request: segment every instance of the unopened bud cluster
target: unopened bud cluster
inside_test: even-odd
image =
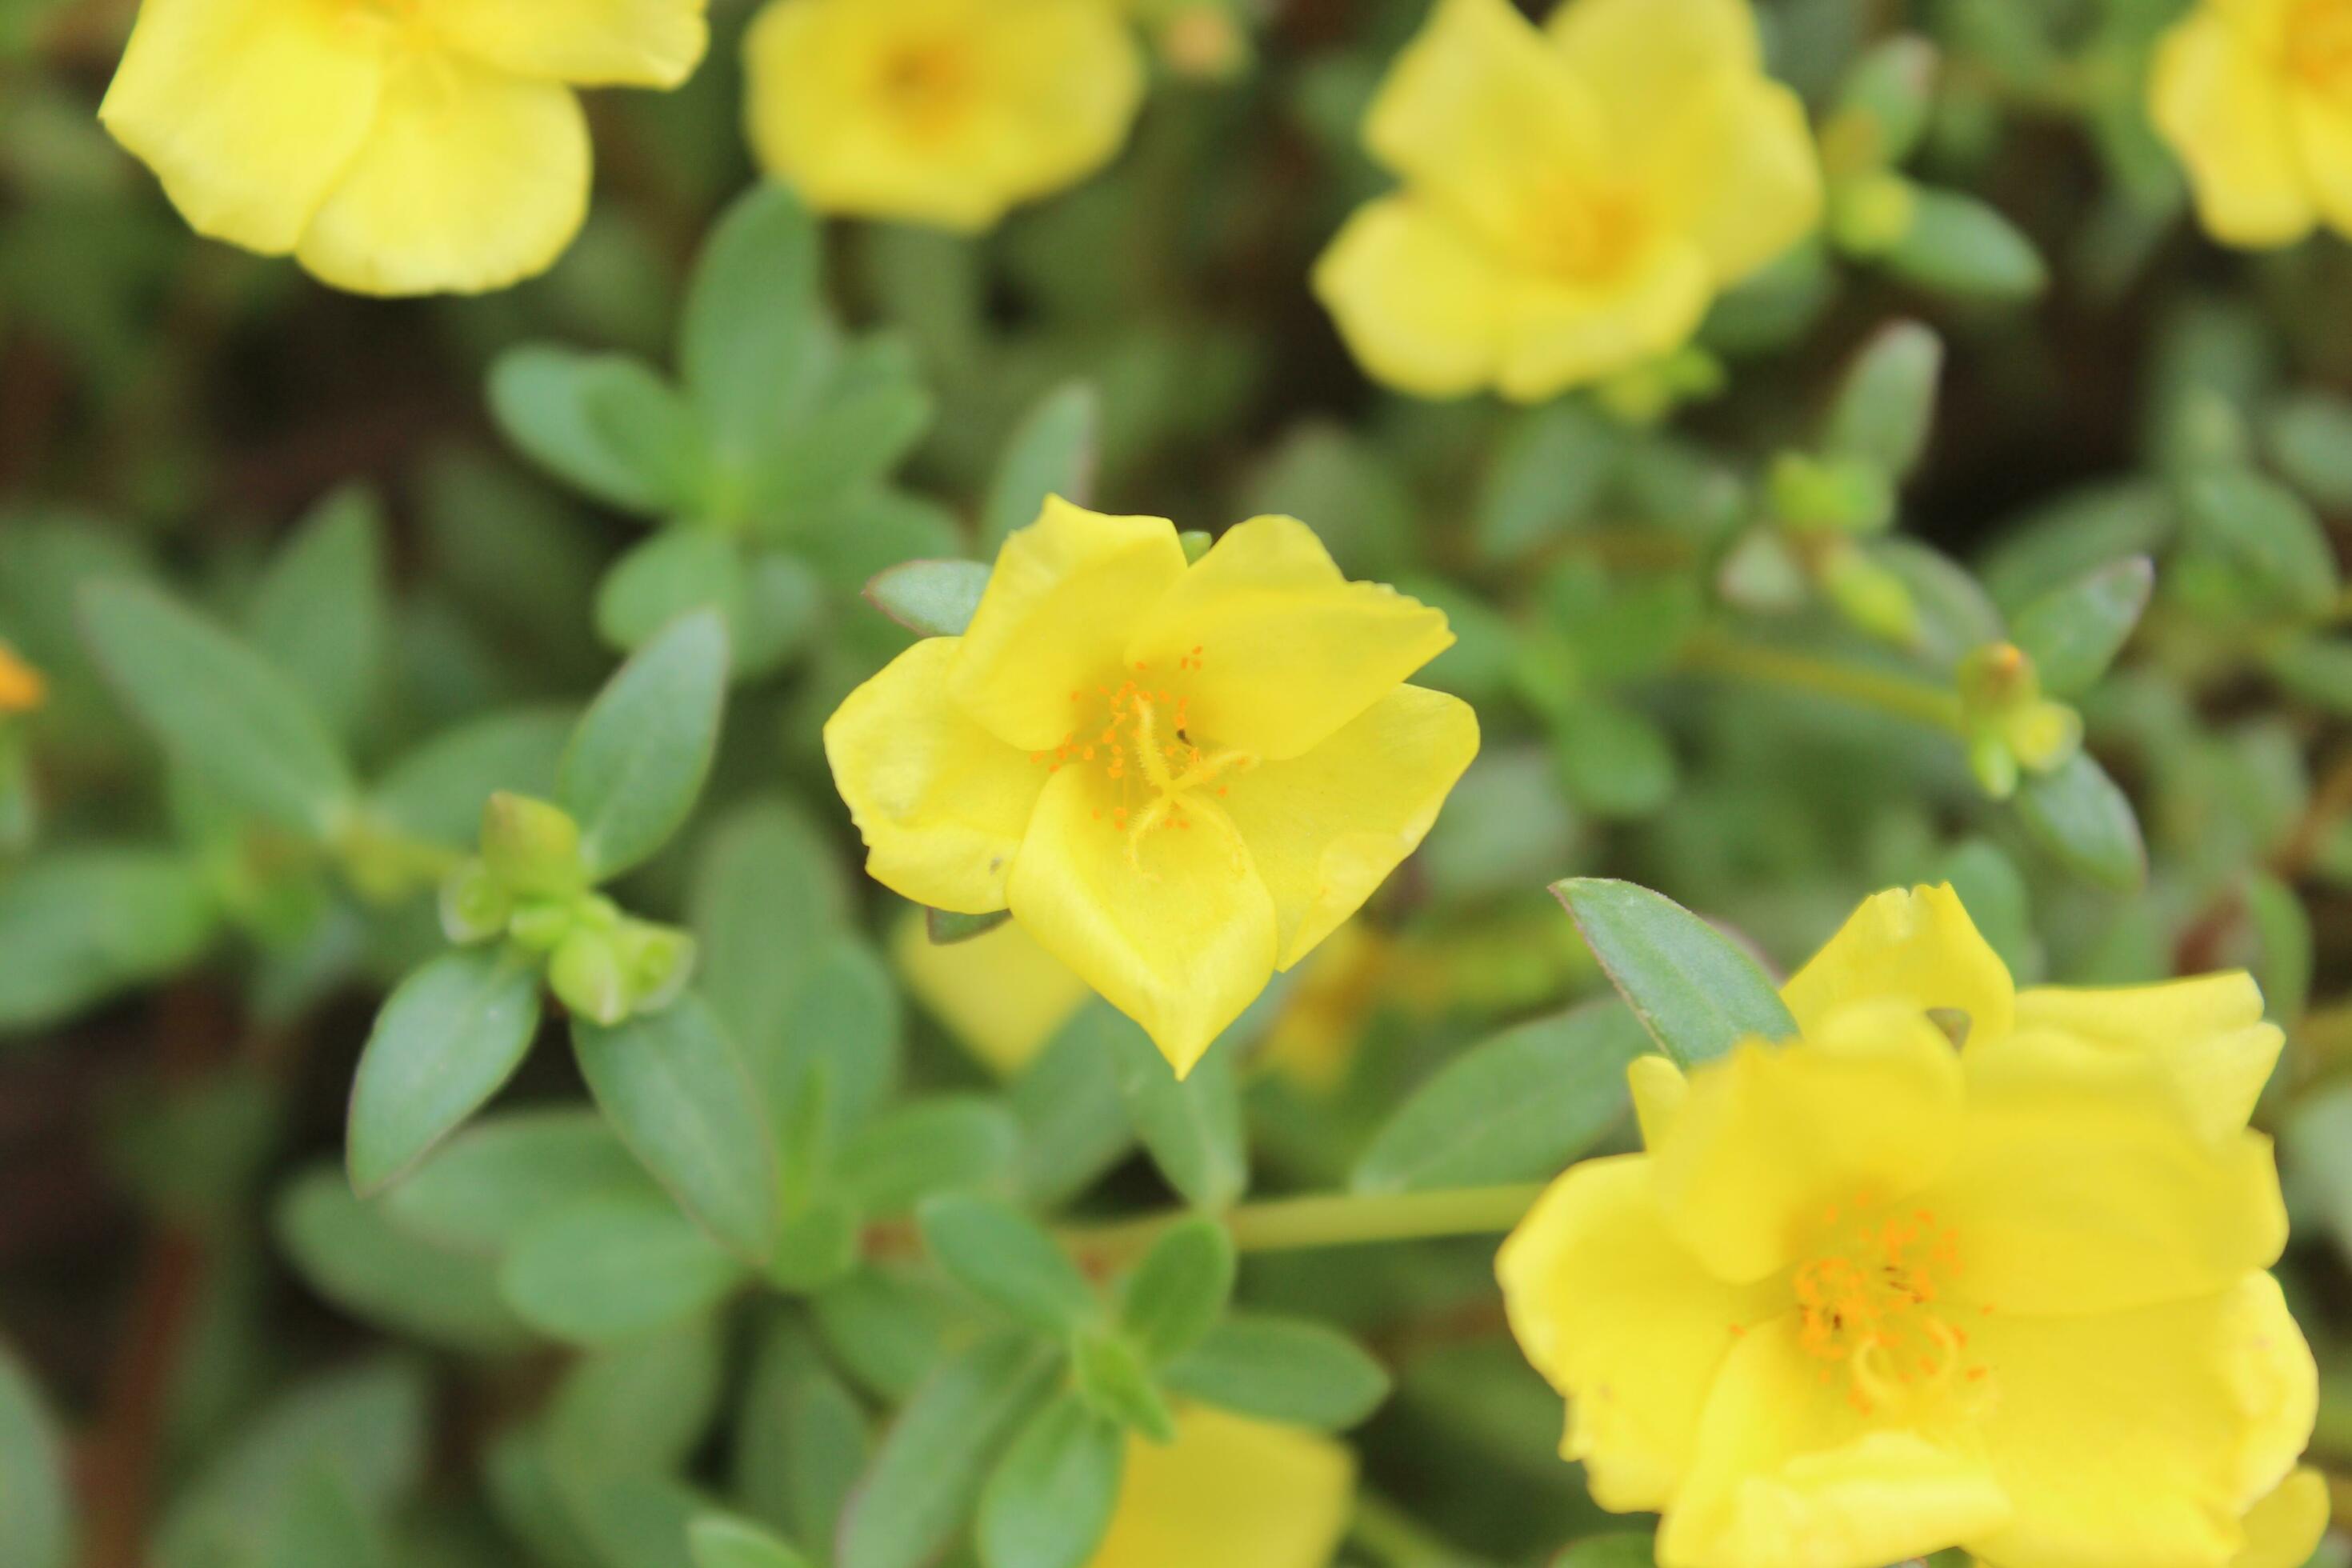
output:
[[[2084,725],[2075,709],[2045,697],[2032,659],[2012,643],[1987,643],[1966,657],[1958,669],[1958,684],[1970,765],[1983,789],[1995,799],[2005,799],[2016,790],[2021,770],[2035,773],[2053,773],[2074,758],[2081,745]]]

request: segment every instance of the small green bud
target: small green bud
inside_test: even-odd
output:
[[[456,944],[466,945],[487,941],[502,932],[514,914],[513,900],[503,883],[490,874],[481,859],[467,859],[444,880],[439,890],[438,908],[441,926],[446,939]]]
[[[630,1000],[623,962],[609,933],[576,929],[559,943],[551,957],[547,973],[550,989],[574,1014],[607,1026],[620,1022],[630,1014]]]
[[[551,951],[580,924],[578,900],[535,899],[521,901],[514,907],[508,922],[509,933],[525,948],[541,954]]]
[[[1180,532],[1179,542],[1189,563],[1198,562],[1213,544],[1213,537],[1205,531],[1187,530]]]
[[[1970,762],[1990,795],[2004,799],[2014,790],[2021,768],[2038,773],[2051,773],[2073,759],[2080,748],[2083,733],[2082,719],[2072,707],[2044,698],[2034,661],[2013,643],[1995,642],[1976,648],[1962,659],[1956,680],[1970,740]]]
[[[1776,458],[1768,477],[1768,490],[1774,515],[1790,529],[1858,534],[1881,532],[1893,521],[1897,506],[1894,479],[1880,463],[1862,457],[1825,457],[1789,450]]]
[[[1822,556],[1817,568],[1823,591],[1842,616],[1856,627],[1875,637],[1906,647],[1916,643],[1921,634],[1919,616],[1912,594],[1902,579],[1843,541]]]
[[[550,803],[505,792],[492,794],[484,808],[481,831],[483,858],[490,872],[518,896],[549,898],[578,893],[587,886],[578,825],[568,813]]]
[[[695,939],[684,931],[647,921],[624,918],[608,938],[620,963],[632,1015],[657,1012],[669,1005],[683,993],[693,973],[698,951]]]
[[[1969,743],[1968,759],[1971,770],[1988,796],[1996,800],[2006,800],[2014,793],[2019,780],[2019,769],[2015,756],[2000,738],[1991,734],[1979,734]]]
[[[1838,181],[1831,189],[1827,229],[1835,245],[1849,255],[1867,258],[1885,255],[1907,238],[1916,219],[1918,198],[1916,187],[1901,175],[1883,170]]]
[[[2023,767],[2037,773],[2050,773],[2072,760],[2081,748],[2084,723],[2075,710],[2063,703],[2045,700],[2029,705],[2010,716],[2004,729],[2009,746]]]
[[[1937,47],[1925,38],[1906,34],[1888,40],[1866,52],[1841,82],[1835,108],[1822,129],[1820,140],[1823,166],[1833,179],[1900,163],[1911,154],[1926,132],[1932,107],[1938,60]]]
[[[1174,1418],[1140,1352],[1129,1339],[1112,1331],[1094,1330],[1075,1336],[1071,1345],[1073,1379],[1079,1395],[1097,1415],[1163,1444],[1175,1436]]]
[[[1705,400],[1721,393],[1728,379],[1719,359],[1696,345],[1686,345],[1677,351],[1631,368],[1603,381],[1595,392],[1601,407],[1625,424],[1636,426],[1654,426],[1685,404]]]

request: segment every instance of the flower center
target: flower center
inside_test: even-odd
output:
[[[1586,180],[1562,176],[1548,181],[1522,220],[1517,242],[1532,267],[1564,282],[1597,284],[1622,273],[1646,236],[1648,223],[1640,201],[1632,192],[1597,185]]]
[[[1927,1208],[1882,1209],[1864,1197],[1825,1206],[1791,1282],[1799,1317],[1798,1342],[1804,1352],[1821,1362],[1820,1381],[1832,1384],[1841,1368],[1849,1375],[1848,1402],[1865,1415],[1905,1402],[1923,1393],[1982,1381],[1987,1371],[1968,1362],[1969,1335],[1949,1300],[1949,1283],[1960,1268],[1957,1234]]]
[[[970,50],[961,39],[948,37],[906,42],[885,55],[878,72],[877,90],[889,113],[904,126],[920,134],[936,135],[947,132],[974,97],[978,85]]]
[[[1126,837],[1131,859],[1139,861],[1146,836],[1161,831],[1190,832],[1202,821],[1230,833],[1230,824],[1209,803],[1230,791],[1224,776],[1254,765],[1256,758],[1236,750],[1206,748],[1192,735],[1192,697],[1183,689],[1184,677],[1203,668],[1204,649],[1197,646],[1156,679],[1149,663],[1139,660],[1116,688],[1105,683],[1069,694],[1078,720],[1058,745],[1032,753],[1031,761],[1055,773],[1072,766],[1097,771],[1108,788],[1092,816]]]
[[[2340,100],[2352,101],[2352,0],[2299,0],[2290,13],[2285,34],[2286,64],[2291,72],[2307,85]]]

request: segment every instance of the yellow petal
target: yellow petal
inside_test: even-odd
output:
[[[2313,196],[2323,218],[2340,234],[2352,235],[2352,102],[2304,88],[2287,89],[2294,136]]]
[[[1959,1151],[1932,1193],[1921,1199],[1955,1228],[1959,1243],[1958,1292],[2001,1313],[2081,1316],[2210,1294],[2278,1258],[2287,1226],[2269,1140],[2244,1131],[2217,1142],[2198,1126],[2161,1063],[2053,1035],[2023,1032],[1965,1056],[1969,1106]]]
[[[1701,1409],[1738,1331],[1768,1314],[1764,1289],[1720,1283],[1669,1238],[1652,1193],[1647,1158],[1633,1155],[1584,1162],[1559,1178],[1505,1242],[1496,1264],[1513,1331],[1529,1360],[1571,1404],[1562,1457],[1583,1462],[1595,1500],[1618,1511],[1659,1509],[1670,1501],[1690,1462]]]
[[[289,254],[373,124],[383,73],[383,35],[312,0],[146,0],[99,114],[116,139],[156,173],[174,205],[197,232],[267,254]]]
[[[387,75],[375,121],[296,249],[302,266],[334,287],[383,296],[499,289],[548,268],[566,247],[585,216],[590,180],[590,142],[581,107],[571,89],[476,66],[460,56],[413,54],[397,60]]]
[[[709,39],[705,0],[423,0],[419,18],[436,38],[484,63],[520,75],[547,78],[583,85],[628,85],[672,89],[685,80],[703,58]]]
[[[1427,23],[1398,58],[1367,115],[1364,140],[1372,155],[1427,195],[1442,196],[1448,207],[1494,235],[1510,232],[1548,172],[1597,168],[1602,154],[1601,111],[1592,93],[1507,0],[1439,0]]]
[[[2168,33],[2156,52],[2150,82],[2150,112],[2158,130],[2185,164],[2200,218],[2213,237],[2236,246],[2266,247],[2290,243],[2308,234],[2317,216],[2295,142],[2284,70],[2220,9],[2208,7],[2195,12]]]
[[[1683,1102],[1651,1148],[1659,1204],[1675,1237],[1720,1278],[1741,1282],[1760,1279],[1787,1266],[1803,1224],[1828,1205],[1851,1203],[1865,1193],[1877,1204],[1899,1199],[1932,1182],[1950,1157],[1958,1134],[1962,1079],[1958,1055],[1940,1033],[1916,1013],[1884,1005],[1843,1008],[1826,1027],[1787,1047],[1748,1043],[1690,1073]]]
[[[1502,310],[1512,285],[1479,241],[1432,202],[1407,194],[1370,202],[1353,215],[1315,265],[1312,286],[1359,363],[1376,380],[1423,398],[1460,397],[1488,384],[1496,375],[1504,333]]]
[[[919,641],[853,692],[825,724],[823,740],[835,782],[869,850],[867,871],[878,881],[919,903],[966,914],[1004,909],[1013,861],[1048,775],[1045,770],[975,723],[948,695],[948,676],[958,657],[957,638],[942,637]]]
[[[2153,1055],[2173,1074],[2200,1125],[2220,1137],[2244,1128],[2282,1050],[2284,1037],[2275,1026],[2262,1022],[2263,1001],[2252,978],[2241,970],[2140,987],[2035,988],[2018,994],[2017,1018],[2020,1028],[2052,1030],[2110,1048]]]
[[[1583,283],[1531,274],[1519,275],[1506,309],[1505,339],[1496,384],[1506,398],[1535,403],[1643,363],[1682,346],[1694,334],[1713,296],[1709,262],[1695,242],[1654,224],[1639,249],[1615,272],[1596,282]]]
[[[1967,1015],[1970,1046],[2000,1039],[2011,1033],[2015,1013],[2014,985],[2005,965],[1979,933],[1952,888],[1940,885],[1884,891],[1868,899],[1829,942],[1782,989],[1782,997],[1802,1031],[1811,1032],[1843,1007],[1862,1003],[1895,1002],[1921,1011],[1951,1010]]]
[[[1072,184],[1111,161],[1124,144],[1142,99],[1146,78],[1140,50],[1125,18],[1097,0],[778,0],[757,16],[745,37],[747,122],[754,152],[769,172],[796,186],[817,209],[905,219],[965,231],[986,228],[1014,205]]]
[[[1661,1568],[1870,1568],[1920,1556],[1993,1529],[2008,1516],[2010,1503],[1972,1433],[1877,1427],[1847,1405],[1843,1380],[1820,1381],[1821,1363],[1799,1348],[1795,1314],[1785,1314],[1743,1335],[1727,1360],[1704,1410],[1690,1475],[1666,1512],[1657,1541]]]
[[[1990,1371],[1983,1429],[1987,1450],[2013,1506],[2009,1524],[1967,1542],[1982,1559],[2004,1568],[2220,1568],[2241,1550],[2244,1497],[2242,1454],[2252,1431],[2273,1424],[2315,1379],[2309,1354],[2268,1277],[2257,1274],[2221,1292],[2119,1313],[2058,1319],[1990,1319],[1976,1331],[1971,1352]],[[2249,1356],[2301,1362],[2303,1369],[2285,1377],[2247,1377],[2242,1365]]]
[[[1471,708],[1449,695],[1405,685],[1395,689],[1305,755],[1234,773],[1219,804],[1237,826],[1275,902],[1280,934],[1278,968],[1288,969],[1356,911],[1427,832],[1448,793],[1477,752],[1478,728]]]
[[[1551,14],[1545,26],[1555,47],[1599,96],[1622,144],[1631,145],[1660,115],[1726,73],[1753,76],[1761,71],[1761,48],[1748,0],[1681,0],[1664,7],[1652,0],[1565,0]]]
[[[952,692],[976,720],[1011,744],[1028,750],[1054,747],[1072,728],[1073,695],[1118,677],[1127,639],[1153,604],[1185,573],[1186,561],[1172,524],[1162,518],[1105,516],[1086,510],[1051,497],[1036,522],[1008,536],[961,645],[949,680]]]
[[[1182,828],[1166,822],[1146,830],[1114,826],[1115,791],[1099,773],[1071,767],[1053,776],[1041,796],[1013,868],[1008,894],[1014,915],[1048,950],[1145,1028],[1181,1078],[1219,1035],[1264,988],[1273,973],[1276,952],[1275,907],[1244,843],[1214,806],[1187,800]]]
[[[2247,1417],[2239,1453],[2237,1480],[2240,1507],[2254,1508],[2289,1478],[2312,1437],[2318,1410],[2316,1362],[2272,1275],[2260,1273],[2230,1294],[2224,1322],[2227,1374],[2238,1405]]]
[[[891,941],[892,955],[914,998],[946,1026],[950,1035],[999,1076],[1012,1078],[1029,1063],[1092,993],[1083,980],[1038,944],[1016,921],[1007,921],[979,936],[946,944],[929,941],[923,914],[912,910],[897,926]]]
[[[2297,1470],[2250,1511],[2243,1523],[2246,1544],[2227,1568],[2304,1568],[2316,1551],[2329,1523],[2331,1508],[2326,1478],[2316,1469],[2305,1468]]]
[[[1818,226],[1823,207],[1822,177],[1804,105],[1792,91],[1753,75],[1726,75],[1694,89],[1671,130],[1660,135],[1648,174],[1662,224],[1692,239],[1707,258],[1713,280],[1719,288],[1737,283],[1777,258]]]
[[[1629,1063],[1627,1073],[1632,1099],[1644,1147],[1654,1151],[1687,1098],[1689,1081],[1673,1060],[1662,1055],[1644,1055]]]
[[[1212,1408],[1190,1406],[1178,1410],[1176,1439],[1164,1446],[1130,1438],[1117,1505],[1106,1537],[1087,1568],[1327,1568],[1345,1531],[1354,1489],[1354,1458],[1346,1447],[1318,1434],[1250,1419]]]
[[[1191,732],[1203,743],[1235,748],[1263,761],[1301,757],[1349,725],[1454,640],[1443,613],[1379,584],[1347,581],[1311,530],[1291,517],[1259,517],[1234,527],[1160,598],[1134,629],[1125,658],[1154,682],[1171,681],[1190,695]]]

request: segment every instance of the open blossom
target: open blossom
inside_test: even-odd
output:
[[[1181,1075],[1263,988],[1350,916],[1421,839],[1478,745],[1475,716],[1458,699],[1402,682],[1453,641],[1442,614],[1379,584],[1347,582],[1304,523],[1268,516],[1238,524],[1192,565],[1170,521],[1100,515],[1056,500],[1007,541],[966,632],[919,642],[847,698],[824,731],[832,772],[869,849],[868,873],[912,900],[961,913],[1009,910],[1037,942],[1147,1029]]]
[[[1354,1458],[1344,1446],[1318,1433],[1264,1422],[1211,1407],[1190,1406],[1178,1409],[1176,1439],[1166,1446],[1130,1436],[1117,1503],[1106,1537],[1087,1568],[1327,1568],[1345,1531],[1353,1493]]]
[[[1537,401],[1661,357],[1690,339],[1716,294],[1771,261],[1817,226],[1822,203],[1820,168],[1801,102],[1762,73],[1756,26],[1746,0],[1566,0],[1539,31],[1505,0],[1440,0],[1429,22],[1398,60],[1370,111],[1364,133],[1370,154],[1402,179],[1403,188],[1357,211],[1317,266],[1315,286],[1356,356],[1373,377],[1421,396],[1451,397],[1492,385],[1511,399]]]
[[[1800,1036],[1785,1045],[1750,1041],[1685,1076],[1663,1058],[1643,1058],[1632,1073],[1646,1153],[1587,1162],[1563,1175],[1506,1245],[1497,1265],[1514,1329],[1528,1357],[1570,1401],[1564,1455],[1581,1460],[1604,1507],[1663,1512],[1658,1560],[1668,1568],[1869,1568],[1959,1544],[1993,1568],[2291,1568],[2317,1539],[2309,1481],[2287,1479],[2315,1417],[2315,1365],[2268,1268],[2284,1243],[2285,1218],[2271,1148],[2245,1121],[2282,1044],[2242,973],[2130,990],[2016,989],[1948,887],[1878,894],[1783,991]]]
[[[584,217],[590,187],[591,141],[574,85],[676,86],[692,73],[708,44],[701,0],[147,0],[100,114],[115,137],[152,169],[186,220],[199,232],[268,256],[292,255],[323,282],[359,292],[394,295],[494,289],[546,269],[567,247]]]
[[[752,148],[763,166],[821,211],[904,220],[966,232],[987,228],[1017,205],[1074,184],[1107,164],[1123,146],[1142,100],[1145,78],[1141,50],[1127,21],[1102,0],[772,0],[746,36],[747,116]]]
[[[2200,217],[2212,236],[2233,246],[2274,247],[2302,239],[2320,222],[2352,237],[2352,0],[2206,0],[2168,32],[2158,47],[2150,85],[2150,110],[2157,126],[2186,165]]]

